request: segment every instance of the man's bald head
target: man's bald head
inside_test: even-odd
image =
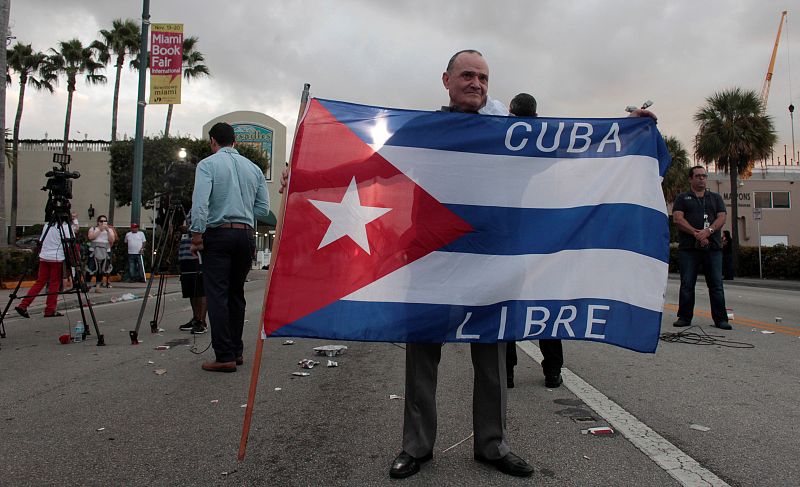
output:
[[[489,74],[488,65],[479,51],[473,50],[462,50],[452,56],[442,77],[443,84],[449,93],[450,101],[450,107],[465,112],[476,112],[486,104],[488,90]]]

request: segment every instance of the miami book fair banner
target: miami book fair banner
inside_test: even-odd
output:
[[[150,91],[149,104],[181,104],[182,63],[183,59],[183,24],[177,23],[151,23],[150,44]]]
[[[592,119],[521,118],[391,109],[312,98],[296,134],[283,222],[265,301],[263,327],[264,337],[310,337],[343,340],[403,342],[488,342],[550,338],[591,340],[642,352],[655,352],[658,341],[668,270],[668,217],[660,185],[671,158],[653,120],[646,118]]]

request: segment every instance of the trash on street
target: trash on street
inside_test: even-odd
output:
[[[301,367],[301,368],[308,369],[312,369],[314,366],[319,365],[319,362],[311,359],[303,359],[298,362],[298,365],[302,366]]]
[[[306,377],[312,375],[308,372],[293,372],[292,375],[297,376]]]
[[[328,360],[327,363],[327,367],[338,367],[338,362],[336,361]]]
[[[167,373],[167,369],[155,369],[154,372],[157,375],[163,375]]]
[[[690,424],[690,429],[697,430],[697,431],[706,432],[710,430],[711,428],[709,427],[697,424]]]
[[[349,347],[342,345],[325,345],[323,346],[315,347],[314,350],[318,355],[324,355],[330,357],[342,354]]]

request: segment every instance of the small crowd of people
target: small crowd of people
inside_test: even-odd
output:
[[[69,223],[56,218],[44,224],[36,251],[38,255],[38,270],[35,282],[21,302],[15,309],[18,314],[26,318],[30,318],[29,307],[43,289],[47,288],[44,317],[53,317],[64,316],[57,309],[57,301],[59,293],[76,285],[78,274],[83,269],[85,290],[92,286],[92,277],[97,288],[111,288],[110,279],[113,270],[112,255],[112,248],[118,240],[118,232],[109,222],[105,215],[98,216],[96,223],[87,230],[85,240],[82,235],[76,213],[72,211]],[[139,230],[139,225],[134,223],[124,238],[128,251],[128,264],[125,282],[145,282],[145,271],[143,255],[146,241],[145,233]]]

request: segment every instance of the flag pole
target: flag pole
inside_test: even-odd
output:
[[[258,335],[253,363],[243,426],[237,458],[240,462],[244,460],[246,450],[260,369],[262,359],[264,339],[264,314],[271,278],[271,274],[278,254],[288,191],[288,186],[282,194],[280,209],[277,215],[274,250],[271,254],[266,286],[262,306],[260,325],[260,331]],[[294,136],[296,142],[297,131],[305,113],[309,97],[310,84],[306,83],[303,88]],[[290,155],[290,162],[293,155],[293,148]],[[291,164],[288,171],[291,172]]]

